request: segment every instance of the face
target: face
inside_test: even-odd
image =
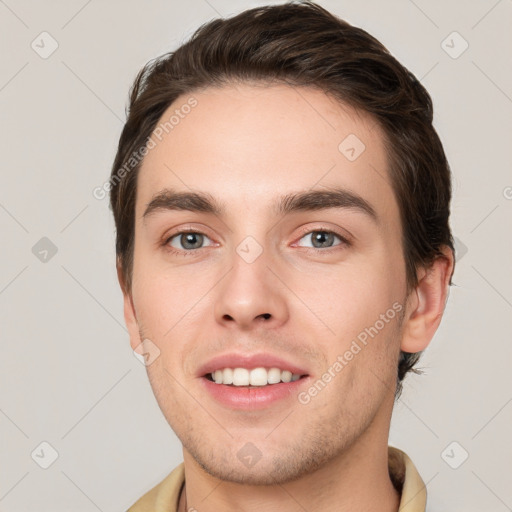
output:
[[[190,96],[179,97],[160,120],[165,123],[179,108],[182,115],[146,155],[138,178],[132,295],[125,305],[133,350],[143,341],[150,356],[147,372],[161,410],[183,444],[185,460],[222,479],[243,483],[263,484],[288,482],[335,460],[362,441],[387,440],[401,337],[400,319],[405,311],[406,285],[398,207],[389,180],[383,134],[372,118],[327,97],[323,92],[311,89],[247,84],[206,89],[191,95],[197,103],[189,109]],[[187,192],[205,195],[198,199],[183,197]],[[262,385],[270,379],[288,381],[293,373],[292,381]]]

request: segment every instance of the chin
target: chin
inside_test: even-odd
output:
[[[317,450],[306,453],[295,447],[289,446],[285,454],[281,448],[281,453],[275,454],[270,458],[266,458],[264,454],[255,462],[250,467],[242,462],[243,457],[236,454],[228,458],[226,451],[219,455],[210,453],[208,458],[189,450],[190,454],[201,468],[212,477],[225,481],[243,485],[265,486],[270,485],[279,485],[295,481],[325,465],[332,456],[332,452],[327,453],[322,450]]]

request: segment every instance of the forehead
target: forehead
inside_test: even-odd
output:
[[[136,209],[139,218],[153,196],[164,188],[185,191],[205,191],[235,210],[242,208],[255,211],[262,210],[277,197],[288,193],[326,187],[342,187],[364,197],[378,210],[396,213],[396,205],[387,170],[387,157],[382,130],[373,117],[331,98],[318,89],[282,85],[245,84],[204,89],[178,98],[163,114],[152,135],[154,146],[146,155],[139,173]]]

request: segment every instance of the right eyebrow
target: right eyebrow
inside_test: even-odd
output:
[[[202,192],[178,192],[167,189],[163,189],[154,196],[147,206],[142,216],[143,220],[158,211],[173,210],[186,210],[196,212],[210,213],[219,216],[224,215],[224,208],[209,194]]]

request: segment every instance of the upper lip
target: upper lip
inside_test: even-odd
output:
[[[198,376],[202,377],[217,370],[228,368],[244,368],[251,369],[260,367],[269,368],[278,368],[282,370],[288,370],[293,374],[304,375],[308,374],[307,370],[300,366],[283,358],[267,353],[248,354],[236,353],[229,353],[220,355],[214,357],[200,367],[198,371]]]

